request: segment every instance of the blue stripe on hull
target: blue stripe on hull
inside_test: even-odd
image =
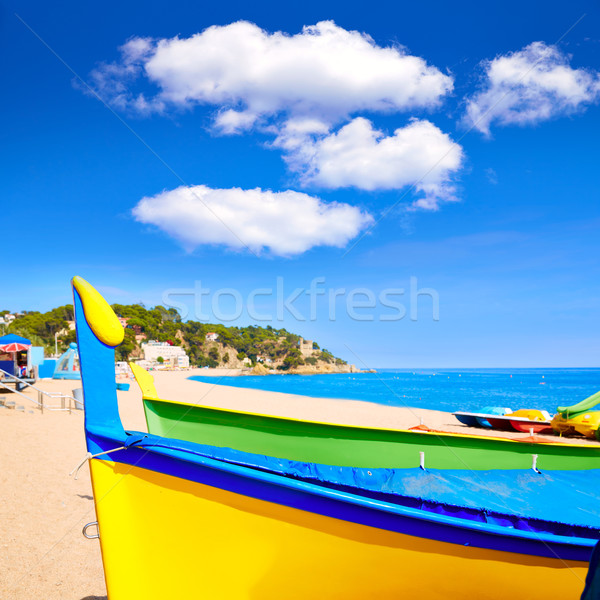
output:
[[[563,560],[589,561],[595,540],[560,536],[509,529],[490,524],[457,519],[370,499],[312,484],[288,479],[282,476],[226,463],[193,454],[193,443],[181,443],[189,452],[163,448],[144,449],[135,446],[106,455],[107,459],[178,477],[269,502],[389,531],[456,544]],[[91,443],[100,452],[120,446],[124,443],[87,433]]]

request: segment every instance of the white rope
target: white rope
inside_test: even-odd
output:
[[[83,460],[79,463],[77,467],[72,470],[69,474],[69,476],[75,475],[74,479],[77,480],[79,471],[86,462],[91,459],[94,458],[117,451],[127,449],[127,447],[123,446],[96,454],[92,454],[88,451],[83,459]]]

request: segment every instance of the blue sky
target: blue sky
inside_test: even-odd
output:
[[[0,309],[41,311],[70,301],[69,278],[78,273],[100,288],[111,302],[162,303],[165,293],[193,289],[199,280],[210,302],[216,291],[231,287],[244,302],[238,318],[232,297],[221,294],[220,314],[243,324],[255,322],[246,303],[253,290],[282,286],[286,297],[322,277],[311,318],[310,298],[302,293],[293,305],[303,321],[286,309],[278,320],[276,295],[256,297],[256,312],[274,317],[270,324],[303,334],[360,367],[598,366],[600,353],[599,185],[597,140],[600,129],[600,14],[594,3],[553,3],[540,12],[538,3],[504,3],[481,10],[478,4],[370,2],[369,6],[327,2],[202,5],[184,2],[167,8],[158,3],[103,3],[101,7],[69,2],[56,5],[3,3],[0,17],[4,92],[1,96],[2,211],[4,254]],[[403,289],[407,316],[398,320],[381,320],[389,311],[377,300],[382,292]],[[439,319],[433,319],[431,296],[419,296],[417,320],[410,319],[410,278],[439,295]],[[375,306],[355,309],[355,319],[344,307],[352,289],[375,296]],[[331,318],[330,290],[342,290],[335,306],[335,320]],[[335,23],[303,31],[326,20]]]

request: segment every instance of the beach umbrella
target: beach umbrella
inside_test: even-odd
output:
[[[5,345],[0,346],[0,351],[7,353],[14,353],[29,349],[31,347],[25,344],[13,342]]]

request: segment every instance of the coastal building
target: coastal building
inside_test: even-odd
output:
[[[119,322],[123,328],[126,328],[129,320],[129,318],[118,317]]]
[[[169,359],[171,365],[180,368],[189,368],[190,364],[189,362],[189,358],[186,353],[182,355],[178,355]]]
[[[218,335],[217,333],[213,332],[208,332],[205,337],[206,341],[217,341],[219,336]]]
[[[189,367],[189,358],[184,348],[170,344],[167,342],[160,342],[155,340],[151,340],[145,343],[142,343],[141,347],[144,354],[144,360],[153,363],[159,362],[158,359],[160,356],[163,360],[163,364],[184,368]]]

